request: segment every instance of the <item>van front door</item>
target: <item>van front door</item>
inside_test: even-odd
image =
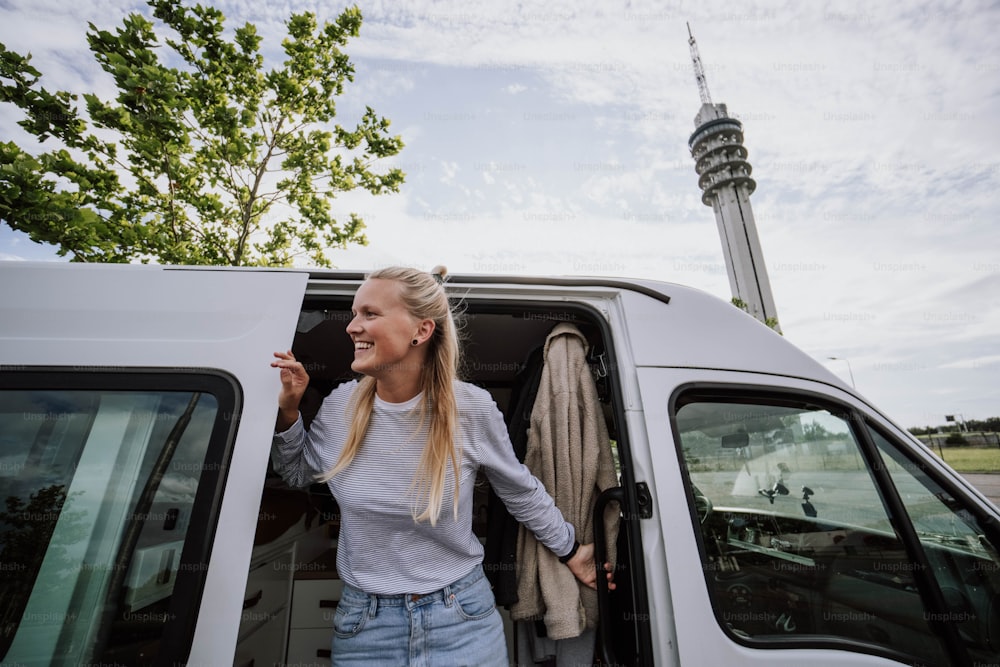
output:
[[[0,603],[5,618],[0,631],[0,662],[30,665],[132,664],[231,664],[272,428],[278,379],[268,365],[273,351],[290,347],[306,282],[305,273],[174,269],[162,267],[0,263],[0,361],[0,490],[6,503],[0,514]]]
[[[939,467],[850,397],[837,396],[817,384],[789,379],[748,378],[745,374],[688,370],[686,379],[657,395],[669,425],[659,431],[660,445],[649,437],[658,472],[676,471],[677,485],[659,498],[667,543],[667,562],[677,619],[681,665],[743,664],[759,658],[772,665],[801,664],[805,655],[824,665],[968,665],[997,662],[1000,571],[995,511],[971,498]],[[677,371],[642,369],[640,383],[647,406],[655,390],[653,375],[663,380]],[[688,512],[666,512],[666,506],[686,507]]]

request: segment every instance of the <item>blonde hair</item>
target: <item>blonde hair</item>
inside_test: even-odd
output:
[[[377,270],[368,275],[367,279],[393,280],[400,284],[400,298],[411,315],[418,320],[431,319],[436,326],[428,343],[428,359],[421,369],[420,386],[423,393],[420,410],[421,424],[430,416],[427,442],[411,487],[416,489],[418,498],[427,498],[426,508],[418,516],[414,508],[414,518],[418,521],[428,520],[435,526],[441,511],[447,470],[450,464],[454,477],[454,516],[458,517],[460,449],[454,438],[457,421],[457,406],[454,391],[461,355],[455,319],[443,283],[448,269],[440,265],[428,273],[407,267],[389,267]],[[350,464],[361,448],[373,412],[376,384],[374,377],[364,376],[351,399],[348,410],[351,421],[347,440],[335,465],[319,481],[327,481]]]

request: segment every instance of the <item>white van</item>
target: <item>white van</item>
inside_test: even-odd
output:
[[[1000,515],[992,504],[889,418],[788,341],[724,301],[680,285],[604,278],[540,278],[458,275],[446,287],[463,309],[467,379],[488,389],[507,413],[529,358],[557,322],[573,322],[591,343],[589,357],[619,469],[620,485],[600,500],[620,502],[615,591],[600,590],[601,618],[595,655],[599,665],[722,666],[961,665],[981,667],[1000,665]],[[350,341],[344,331],[359,273],[6,262],[0,266],[0,485],[5,504],[0,514],[0,665],[328,665],[332,620],[341,584],[335,569],[338,511],[325,485],[289,489],[269,467],[279,381],[271,352],[292,348],[313,379],[303,411],[307,420],[330,389],[349,377]],[[485,541],[492,515],[484,492],[472,520]]]

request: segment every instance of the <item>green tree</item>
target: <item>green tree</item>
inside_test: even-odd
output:
[[[815,441],[828,440],[835,437],[833,433],[831,432],[818,422],[810,422],[803,425],[802,430],[803,440],[808,441]]]
[[[731,303],[745,312],[749,313],[749,305],[744,301],[738,297],[731,297]],[[770,328],[781,333],[778,329],[779,323],[776,317],[769,317],[765,319],[764,324]]]
[[[117,85],[117,99],[108,102],[91,93],[83,95],[86,115],[77,108],[77,96],[65,91],[51,93],[39,85],[40,73],[23,57],[0,44],[0,99],[24,110],[20,126],[44,144],[59,143],[49,151],[29,152],[12,142],[0,143],[0,218],[35,241],[54,244],[74,261],[155,261],[180,264],[285,265],[302,256],[319,266],[330,266],[325,250],[366,243],[363,220],[353,213],[338,220],[330,205],[338,194],[360,187],[375,195],[398,191],[405,177],[401,169],[377,169],[377,160],[398,154],[404,145],[400,137],[389,135],[389,121],[369,107],[351,128],[334,123],[337,98],[354,78],[354,67],[341,48],[360,32],[362,13],[354,6],[320,27],[313,13],[293,14],[287,22],[288,35],[282,42],[285,58],[281,66],[265,72],[260,37],[250,22],[236,29],[230,41],[224,37],[224,15],[213,7],[184,7],[179,0],[148,0],[157,25],[139,13],[129,14],[114,34],[91,25],[86,37],[92,54]]]

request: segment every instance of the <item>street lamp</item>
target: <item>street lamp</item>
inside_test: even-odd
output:
[[[847,365],[851,382],[852,387],[856,389],[856,386],[851,365],[847,359],[833,356],[829,356],[828,359],[831,360],[837,360],[844,361]]]

